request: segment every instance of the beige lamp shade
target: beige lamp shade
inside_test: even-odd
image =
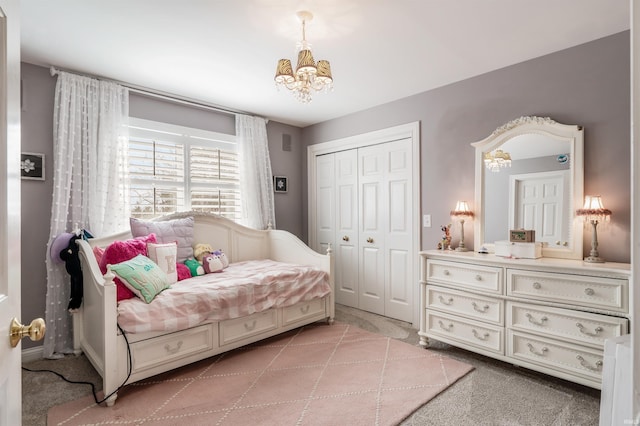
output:
[[[330,63],[326,60],[319,60],[317,64],[317,69],[316,78],[326,83],[330,83],[333,81],[331,71]]]
[[[298,61],[296,71],[296,73],[316,73],[316,67],[314,59],[311,50],[307,49],[301,49],[298,54]]]
[[[296,80],[293,75],[291,60],[287,59],[281,59],[278,61],[277,68],[275,78],[274,78],[277,83],[291,83]]]

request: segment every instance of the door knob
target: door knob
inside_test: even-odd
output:
[[[35,319],[27,326],[22,325],[16,318],[13,318],[10,327],[10,342],[12,347],[16,347],[22,337],[29,336],[32,341],[36,341],[40,340],[44,337],[46,329],[45,322],[42,318]]]
[[[368,243],[372,243],[374,242],[373,238],[369,237],[368,239],[367,237],[367,241]]]
[[[347,236],[343,236],[342,239],[343,241],[347,242],[349,241],[349,237]]]

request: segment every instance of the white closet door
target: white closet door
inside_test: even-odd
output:
[[[360,262],[359,287],[360,291],[359,308],[375,313],[384,315],[385,299],[385,261],[384,257],[385,221],[385,207],[388,203],[387,198],[385,164],[386,154],[384,145],[376,145],[358,149],[359,179],[359,213],[360,221],[359,244]]]
[[[386,316],[409,322],[413,320],[413,289],[416,284],[413,280],[412,243],[414,230],[412,208],[412,148],[410,138],[385,144],[386,186],[388,190],[387,200],[384,217],[386,222],[385,230],[385,304],[384,311]]]
[[[357,149],[347,151],[337,152],[335,156],[336,228],[335,239],[335,276],[336,302],[347,306],[358,307],[358,281],[358,196]]]
[[[327,154],[316,157],[316,191],[317,201],[315,205],[316,209],[316,240],[313,249],[322,254],[326,253],[328,246],[335,247],[335,180],[335,154]]]

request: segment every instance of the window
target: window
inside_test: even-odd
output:
[[[215,213],[233,220],[240,220],[240,200],[238,158],[235,136],[134,118],[130,118],[129,159],[129,171],[131,216],[139,218],[151,218],[178,211],[193,210]]]

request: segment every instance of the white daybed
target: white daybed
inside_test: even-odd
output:
[[[111,273],[102,274],[93,252],[93,247],[105,247],[114,241],[133,238],[129,231],[105,237],[79,241],[84,293],[82,306],[73,316],[75,353],[83,352],[103,379],[103,389],[105,396],[112,394],[107,400],[107,405],[113,405],[117,397],[117,389],[124,384],[134,382],[310,323],[325,319],[331,324],[334,316],[333,258],[330,251],[325,255],[316,253],[295,236],[283,230],[257,230],[244,227],[217,215],[188,212],[175,214],[156,219],[162,221],[190,216],[194,218],[194,235],[198,242],[215,242],[216,247],[224,250],[230,262],[267,259],[282,262],[314,266],[328,273],[331,293],[325,296],[285,307],[273,308],[247,316],[216,321],[209,320],[189,328],[171,332],[126,333],[127,342],[117,326],[117,316],[116,287]],[[132,363],[129,367],[129,349]]]

